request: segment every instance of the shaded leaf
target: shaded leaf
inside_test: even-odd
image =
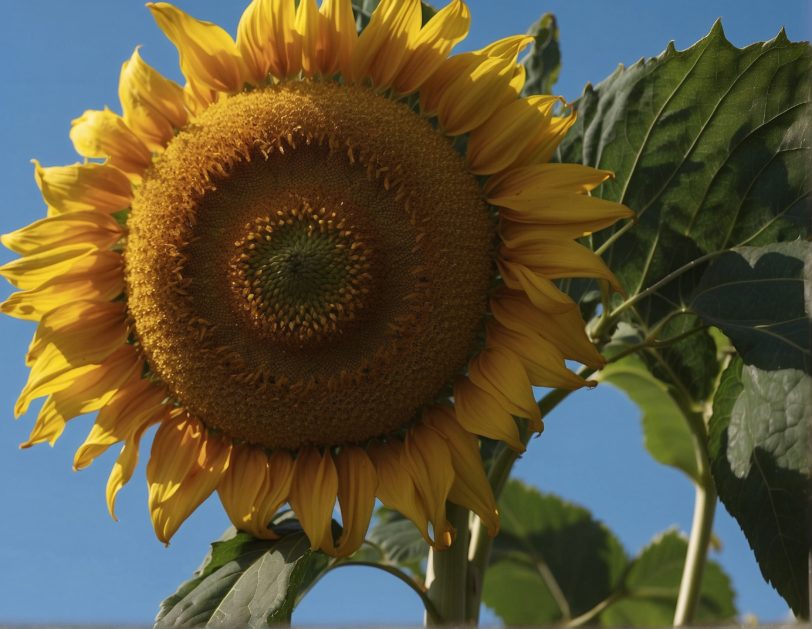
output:
[[[368,533],[367,540],[375,546],[371,554],[366,547],[362,548],[363,557],[380,562],[396,564],[410,571],[421,580],[425,579],[423,564],[428,554],[428,546],[413,523],[399,513],[383,507],[376,511],[377,521]]]
[[[755,555],[763,575],[779,592],[798,616],[809,617],[808,568],[810,520],[807,510],[810,498],[809,410],[812,406],[812,377],[798,369],[765,371],[736,357],[725,370],[713,403],[713,414],[709,425],[712,469],[720,498],[727,509],[738,521]]]
[[[290,533],[276,541],[258,540],[247,534],[236,532],[232,529],[222,540],[214,543],[208,556],[193,578],[181,585],[176,593],[163,601],[156,619],[156,627],[182,626],[189,627],[239,626],[262,627],[272,623],[288,623],[299,596],[305,592],[323,573],[328,566],[329,558],[321,553],[311,551],[307,537],[300,531]]]
[[[522,94],[524,96],[540,94],[551,94],[553,86],[557,82],[561,66],[561,56],[559,44],[559,31],[556,18],[552,13],[545,13],[528,31],[535,39],[533,46],[528,54],[522,61],[526,71],[526,79]]]
[[[359,33],[365,28],[369,21],[373,12],[380,2],[380,0],[352,0],[352,6],[356,21],[356,27]],[[426,2],[421,2],[422,23],[425,24],[437,11],[432,5]]]
[[[588,511],[549,494],[545,494],[516,480],[510,480],[500,499],[502,529],[494,542],[491,565],[485,575],[483,602],[509,624],[526,625],[545,624],[575,617],[590,609],[608,596],[618,584],[627,562],[624,550],[615,536],[604,526],[592,518]]]
[[[728,336],[745,362],[765,370],[773,370],[790,368],[810,371],[812,367],[812,353],[810,349],[810,321],[805,311],[804,296],[804,260],[812,251],[812,246],[806,240],[755,247],[741,247],[726,253],[712,263],[705,273],[690,300],[691,307],[708,323],[718,327]]]
[[[673,620],[683,568],[687,552],[687,541],[675,531],[669,531],[659,536],[632,561],[617,599],[600,614],[600,623],[605,626],[632,626],[639,627],[670,626]],[[708,561],[705,566],[695,617],[696,622],[733,622],[736,616],[733,592],[729,578],[715,561]]]

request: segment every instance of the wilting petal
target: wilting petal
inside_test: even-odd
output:
[[[507,260],[497,259],[497,266],[506,285],[511,289],[524,291],[533,304],[538,308],[547,312],[562,313],[578,306],[550,280],[539,275],[521,264]]]
[[[118,493],[131,478],[138,462],[140,442],[144,432],[151,424],[144,424],[132,435],[126,440],[113,467],[109,476],[106,488],[106,499],[109,513],[113,519],[117,521],[115,513],[115,503]]]
[[[525,447],[520,438],[517,426],[513,417],[502,405],[496,397],[471,382],[468,378],[460,377],[454,383],[454,401],[457,419],[468,432],[505,442],[512,448],[520,452],[524,451]]]
[[[177,418],[164,422],[156,433],[146,473],[149,487],[149,506],[156,535],[160,540],[167,544],[182,523],[215,489],[228,466],[231,446],[220,438],[212,435],[197,421],[180,412]]]
[[[295,27],[296,18],[294,0],[253,0],[245,10],[240,20],[237,31],[237,47],[243,59],[250,77],[257,85],[264,85],[270,75],[280,79],[296,74],[301,68],[301,35]]]
[[[505,410],[516,416],[532,419],[540,419],[540,411],[533,395],[532,388],[521,360],[511,351],[501,348],[486,348],[473,358],[469,364],[469,378],[476,385],[489,393],[499,400]]]
[[[338,499],[341,510],[343,531],[335,550],[335,555],[341,557],[350,555],[360,547],[364,540],[374,508],[376,492],[378,483],[375,467],[363,449],[358,447],[343,447],[336,457],[336,465],[338,476]]]
[[[552,313],[543,311],[535,307],[525,294],[517,291],[501,290],[491,299],[490,308],[496,321],[506,328],[527,335],[538,334],[554,344],[563,354],[565,358],[575,360],[589,366],[599,368],[604,364],[604,360],[593,343],[589,341],[585,331],[585,323],[578,308],[573,308],[562,313]]]
[[[73,120],[70,132],[70,137],[76,150],[80,155],[90,158],[108,158],[111,165],[115,166],[136,181],[140,180],[141,175],[151,163],[151,153],[144,143],[134,134],[121,117],[106,108],[105,110],[88,110],[79,118]]]
[[[318,449],[310,447],[299,451],[295,464],[294,477],[290,492],[289,501],[311,543],[312,550],[320,549],[330,554],[333,549],[332,526],[332,515],[338,491],[338,475],[330,451],[320,453]]]
[[[412,521],[428,544],[434,545],[434,540],[430,537],[428,529],[428,515],[425,508],[417,494],[414,482],[404,462],[403,456],[403,443],[396,440],[391,440],[385,444],[377,443],[371,444],[368,449],[368,454],[375,467],[378,483],[377,496],[385,506],[399,512]]]
[[[162,416],[167,414],[170,407],[164,404],[166,393],[163,388],[141,378],[139,373],[127,381],[101,410],[90,433],[76,453],[74,459],[74,469],[81,469],[89,465],[112,445],[130,439],[145,427],[157,422]]]
[[[188,115],[184,103],[183,90],[179,85],[163,76],[142,60],[136,47],[131,58],[122,64],[119,82],[119,97],[122,107],[124,121],[143,142],[152,150],[161,150],[174,136],[175,130],[181,128],[187,123]]]
[[[176,7],[164,2],[146,3],[160,28],[178,49],[181,69],[187,80],[221,92],[237,92],[243,87],[243,63],[233,39],[225,30],[213,23],[196,19]]]
[[[446,501],[454,481],[454,472],[451,461],[451,454],[442,436],[427,426],[419,423],[410,429],[406,436],[403,459],[413,479],[417,493],[423,503],[434,531],[436,549],[448,548],[452,542],[456,532],[448,521],[446,515]]]
[[[480,126],[472,131],[469,138],[466,155],[470,170],[476,174],[493,174],[508,168],[537,136],[540,128],[548,126],[552,109],[557,102],[564,102],[558,97],[542,95],[513,101],[497,111]]]
[[[33,160],[35,167],[35,180],[49,209],[49,215],[80,211],[96,211],[108,213],[119,211],[128,208],[132,198],[132,184],[125,174],[113,165],[88,163],[43,168],[38,161]]]
[[[499,516],[495,498],[483,467],[478,440],[458,423],[451,408],[443,407],[432,407],[424,413],[423,422],[444,436],[451,455],[451,459],[455,474],[455,478],[449,496],[450,501],[465,507],[478,515],[485,525],[490,536],[495,536],[499,529]]]
[[[470,24],[470,13],[467,6],[463,0],[453,0],[446,7],[436,13],[420,31],[394,81],[394,90],[405,95],[419,88],[439,67],[447,58],[452,48],[467,35]]]
[[[11,233],[0,236],[1,243],[11,250],[24,255],[31,255],[68,246],[84,245],[99,249],[106,249],[119,240],[123,234],[123,230],[119,223],[109,215],[93,211],[76,211],[39,220]]]
[[[421,0],[382,0],[372,15],[369,23],[359,37],[353,55],[352,66],[352,75],[355,81],[360,83],[369,78],[375,87],[389,87],[417,38],[421,24]]]

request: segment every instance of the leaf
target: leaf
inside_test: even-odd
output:
[[[712,256],[736,248],[804,238],[809,221],[810,176],[809,171],[812,82],[810,76],[812,57],[807,43],[790,43],[782,30],[774,40],[739,49],[728,42],[718,21],[707,36],[683,52],[671,45],[658,57],[622,67],[597,86],[588,85],[575,106],[580,117],[556,153],[560,162],[578,162],[616,172],[616,177],[595,190],[599,197],[623,202],[637,212],[636,222],[597,233],[590,238],[592,248],[601,252],[634,304],[623,312],[624,319],[660,340],[686,335],[663,349],[646,353],[645,360],[654,374],[698,404],[711,396],[718,372],[714,346],[703,326],[691,315],[691,300]],[[696,302],[705,312],[708,302]]]
[[[654,459],[663,464],[675,467],[683,472],[696,482],[700,482],[697,467],[693,439],[684,415],[672,397],[668,386],[653,375],[639,356],[630,355],[618,361],[609,364],[596,376],[597,380],[611,384],[625,393],[637,404],[641,411],[645,446]],[[604,353],[609,356],[623,348],[620,344],[612,344]]]
[[[484,602],[508,624],[525,625],[547,624],[574,617],[590,609],[609,595],[617,585],[627,563],[625,552],[616,537],[585,510],[550,494],[545,494],[516,480],[510,480],[500,499],[502,530],[495,540],[492,553],[492,564],[486,572],[484,586]]]
[[[812,251],[812,245],[804,240],[757,247],[743,247],[734,249],[715,260],[705,273],[690,300],[690,305],[707,323],[719,327],[730,339],[745,362],[765,370],[774,370],[790,368],[808,371],[812,368],[812,353],[810,349],[810,321],[805,311],[804,296],[804,260]]]
[[[727,509],[738,521],[754,553],[763,575],[779,592],[798,616],[809,618],[808,580],[809,532],[811,524],[807,510],[810,498],[809,410],[812,406],[812,377],[797,368],[765,371],[736,357],[725,370],[713,403],[713,413],[709,426],[712,469],[720,498]]]
[[[552,13],[545,13],[531,28],[528,33],[535,38],[534,46],[522,61],[526,71],[526,79],[522,94],[524,96],[540,94],[551,94],[553,86],[557,82],[561,66],[561,56],[559,44],[559,31],[556,18]]]
[[[276,541],[258,540],[245,533],[237,533],[232,529],[221,541],[213,543],[211,551],[192,579],[181,585],[177,592],[162,603],[155,623],[156,627],[182,626],[189,627],[239,626],[264,627],[271,623],[288,623],[297,600],[323,573],[328,566],[329,558],[324,554],[311,551],[308,539],[302,531],[289,533]]]
[[[422,581],[425,577],[423,563],[426,559],[428,554],[426,543],[413,523],[397,512],[381,507],[377,512],[377,522],[370,530],[367,536],[368,541],[373,543],[379,552],[376,560],[401,566],[409,570]]]
[[[687,541],[675,531],[667,531],[656,538],[632,561],[624,580],[622,594],[599,615],[600,623],[605,626],[630,626],[637,627],[670,626],[673,621],[682,573],[687,553]],[[695,618],[695,622],[733,622],[736,616],[734,597],[729,578],[715,561],[708,561],[705,566]]]

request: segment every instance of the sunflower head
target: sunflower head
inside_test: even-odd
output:
[[[200,503],[216,490],[233,524],[261,538],[274,538],[269,522],[285,502],[294,510],[313,547],[334,555],[349,555],[362,544],[376,498],[411,519],[430,545],[442,550],[455,534],[444,513],[447,499],[474,511],[494,535],[499,528],[496,506],[479,457],[479,436],[496,439],[523,450],[520,427],[540,432],[542,424],[531,386],[576,388],[588,384],[564,367],[566,358],[597,367],[602,359],[588,339],[576,304],[554,284],[562,277],[596,277],[617,285],[603,261],[575,240],[630,214],[625,207],[588,196],[610,174],[578,165],[546,163],[576,117],[559,98],[520,95],[525,75],[516,58],[530,38],[508,37],[480,50],[448,56],[468,31],[469,13],[463,0],[455,0],[422,25],[420,0],[382,0],[359,37],[350,0],[253,0],[238,23],[236,41],[222,29],[161,2],[148,5],[162,31],[178,48],[185,86],[167,80],[135,54],[122,67],[119,89],[122,111],[89,110],[73,122],[71,139],[85,163],[34,170],[49,216],[2,238],[5,245],[22,256],[0,270],[20,290],[0,306],[7,314],[40,322],[26,358],[32,372],[15,409],[20,415],[35,397],[47,397],[26,446],[56,440],[70,418],[98,410],[96,422],[74,460],[81,469],[114,444],[124,444],[107,486],[111,514],[118,492],[133,474],[143,433],[157,423],[147,474],[151,515],[158,537],[166,542]],[[330,523],[337,500],[344,530],[335,540]]]

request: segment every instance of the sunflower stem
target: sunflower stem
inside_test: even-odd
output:
[[[456,530],[456,537],[449,549],[441,551],[431,550],[429,555],[428,598],[433,604],[439,617],[439,623],[426,616],[426,626],[442,624],[449,625],[460,625],[466,623],[466,603],[469,587],[468,569],[469,513],[467,509],[448,502],[447,507],[447,518]]]

